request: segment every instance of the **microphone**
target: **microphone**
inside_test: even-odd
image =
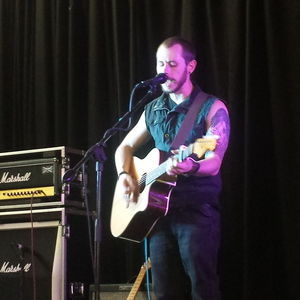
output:
[[[142,81],[139,83],[137,85],[138,88],[149,86],[152,86],[165,83],[166,82],[168,78],[166,74],[162,73],[159,73],[161,74],[157,74],[154,78],[148,80]]]

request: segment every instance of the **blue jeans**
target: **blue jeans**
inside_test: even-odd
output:
[[[149,239],[153,290],[157,300],[220,300],[219,283],[217,272],[217,264],[218,252],[220,241],[220,212],[216,209],[206,204],[194,208],[190,207],[182,208],[178,208],[168,213],[165,217],[161,218],[155,226]]]

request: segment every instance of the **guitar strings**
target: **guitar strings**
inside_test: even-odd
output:
[[[152,182],[157,178],[162,175],[166,172],[166,167],[167,161],[166,161],[161,164],[155,169],[143,175],[138,182],[139,186],[143,186],[148,184]],[[193,152],[191,147],[193,146],[191,143],[190,147],[185,148],[187,149],[182,150],[183,152],[183,153],[182,157],[186,158],[187,156],[188,158],[189,154]],[[176,156],[178,155],[173,155]]]
[[[142,176],[138,182],[139,185],[142,186],[146,185],[150,183],[160,176],[165,173],[165,168],[166,170],[165,164],[166,166],[166,160],[165,162],[158,166],[157,168]]]

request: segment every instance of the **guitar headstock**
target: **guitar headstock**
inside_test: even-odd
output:
[[[198,159],[202,158],[206,152],[207,151],[209,150],[212,151],[215,149],[217,143],[217,139],[215,138],[198,138],[193,145],[193,149],[192,152],[197,155]]]
[[[148,261],[143,264],[142,268],[147,269],[151,269],[151,261],[149,257],[148,260]]]

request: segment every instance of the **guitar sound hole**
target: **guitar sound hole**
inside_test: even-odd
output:
[[[141,194],[145,188],[146,184],[146,179],[147,175],[148,174],[144,173],[141,178],[139,182],[139,186],[140,192]]]

